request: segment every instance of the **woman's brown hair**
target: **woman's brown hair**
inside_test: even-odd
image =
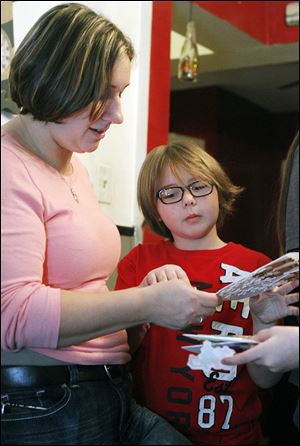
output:
[[[110,82],[114,65],[117,59],[124,54],[132,61],[134,54],[134,50],[132,44],[116,26],[104,17],[91,10],[87,6],[77,3],[59,4],[41,16],[25,37],[16,52],[11,64],[9,79],[12,98],[21,110],[21,114],[31,113],[34,119],[49,122],[58,122],[92,103],[91,120],[97,119],[101,115],[104,105],[110,98]]]

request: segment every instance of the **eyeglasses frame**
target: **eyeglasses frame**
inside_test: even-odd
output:
[[[199,180],[195,181],[193,181],[193,182],[186,186],[176,186],[164,187],[158,190],[156,194],[156,198],[158,198],[162,203],[167,205],[174,204],[179,202],[183,200],[185,190],[186,190],[195,198],[199,198],[210,195],[212,193],[214,184],[210,184],[211,188],[210,192],[207,193],[203,195],[198,196],[194,194],[190,188],[192,185],[199,182]],[[161,197],[160,198],[160,194],[163,190],[167,190],[168,189],[180,189],[182,193],[181,198],[178,200],[171,203],[165,203]]]

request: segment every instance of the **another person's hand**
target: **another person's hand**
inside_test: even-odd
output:
[[[271,372],[285,372],[299,367],[299,327],[285,326],[275,326],[260,331],[252,338],[260,342],[259,344],[241,353],[235,354],[234,356],[223,358],[222,362],[227,365],[255,364],[255,365],[267,367]]]
[[[186,273],[180,266],[171,264],[167,264],[152,270],[144,277],[143,281],[139,285],[140,287],[152,285],[160,282],[167,281],[175,279],[180,279],[184,281],[189,284],[190,282]]]
[[[150,328],[150,324],[148,323],[144,323],[127,329],[128,341],[128,343],[130,347],[130,353],[133,355],[139,347],[141,344],[147,332]]]
[[[299,281],[292,281],[275,288],[269,292],[263,293],[255,297],[250,297],[250,308],[253,316],[259,319],[261,323],[268,324],[277,321],[287,316],[295,316],[299,314],[299,308],[292,305],[299,300],[299,293],[294,293],[288,294],[299,285]]]

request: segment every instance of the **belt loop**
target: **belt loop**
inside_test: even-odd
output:
[[[68,367],[69,375],[70,375],[69,382],[71,386],[76,385],[78,385],[79,381],[79,371],[77,366],[75,365],[70,365],[66,367]]]
[[[115,366],[105,365],[104,363],[104,368],[108,377],[113,384],[118,384],[123,381],[122,380],[121,367]],[[117,370],[117,374],[116,372]],[[114,375],[116,376],[113,376]]]

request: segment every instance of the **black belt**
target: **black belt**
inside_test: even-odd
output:
[[[48,385],[59,385],[67,383],[75,384],[79,382],[94,381],[109,380],[116,384],[122,381],[122,379],[126,374],[129,368],[125,365],[109,365],[93,366],[72,365],[68,366],[13,366],[1,366],[1,389],[32,387],[38,387]]]

